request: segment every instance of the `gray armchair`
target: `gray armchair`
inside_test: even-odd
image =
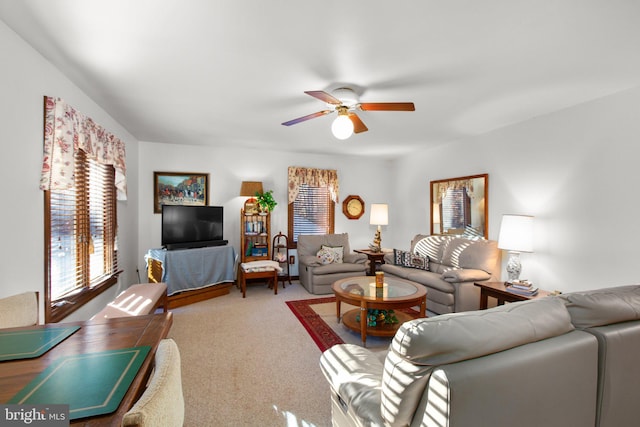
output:
[[[328,294],[332,292],[331,285],[337,280],[345,278],[366,275],[366,267],[367,255],[351,252],[347,233],[341,234],[313,235],[299,235],[297,247],[299,262],[299,272],[300,282],[311,294]],[[341,262],[323,263],[322,259],[318,257],[318,253],[324,246],[335,248],[342,248],[343,257]]]

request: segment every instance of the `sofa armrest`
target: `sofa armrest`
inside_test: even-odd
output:
[[[442,273],[441,278],[446,281],[452,283],[479,281],[487,280],[491,278],[490,274],[482,270],[472,269],[459,269],[455,270],[451,269]]]
[[[305,255],[307,256],[300,256],[299,259],[300,264],[303,264],[309,266],[318,266],[322,265],[319,258],[315,256],[309,255]]]
[[[346,405],[348,410],[360,420],[362,425],[385,425],[380,412],[381,398],[381,387],[384,365],[377,354],[365,348],[350,344],[335,345],[321,354],[320,363],[321,370],[329,383],[331,388],[339,397],[341,401]]]
[[[388,252],[384,255],[383,259],[385,263],[391,264],[395,264],[394,252]]]
[[[349,263],[362,264],[366,262],[368,258],[365,254],[355,253],[344,254],[343,260],[345,263]]]

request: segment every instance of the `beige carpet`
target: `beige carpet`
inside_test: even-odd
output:
[[[177,342],[181,353],[183,388],[185,399],[185,426],[331,426],[329,387],[319,368],[320,351],[284,301],[315,298],[296,282],[275,294],[263,284],[249,285],[245,300],[237,288],[231,288],[231,294],[172,310],[175,319],[169,336]]]

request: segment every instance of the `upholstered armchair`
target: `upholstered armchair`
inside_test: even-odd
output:
[[[0,299],[0,328],[9,328],[35,325],[39,323],[39,292],[25,292]]]
[[[162,339],[155,354],[155,368],[149,383],[146,389],[140,398],[124,416],[122,422],[122,427],[150,427],[155,426],[178,427],[183,425],[184,419],[184,399],[182,387],[180,352],[177,345],[173,339]]]
[[[351,252],[349,244],[348,233],[340,234],[312,235],[299,235],[297,247],[299,262],[299,272],[300,282],[311,294],[328,294],[332,292],[331,285],[337,280],[350,277],[366,275],[366,255]]]

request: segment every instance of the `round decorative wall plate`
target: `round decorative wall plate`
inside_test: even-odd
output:
[[[344,200],[342,204],[343,214],[349,219],[358,219],[364,214],[365,210],[365,204],[361,197],[354,195],[348,195]]]

